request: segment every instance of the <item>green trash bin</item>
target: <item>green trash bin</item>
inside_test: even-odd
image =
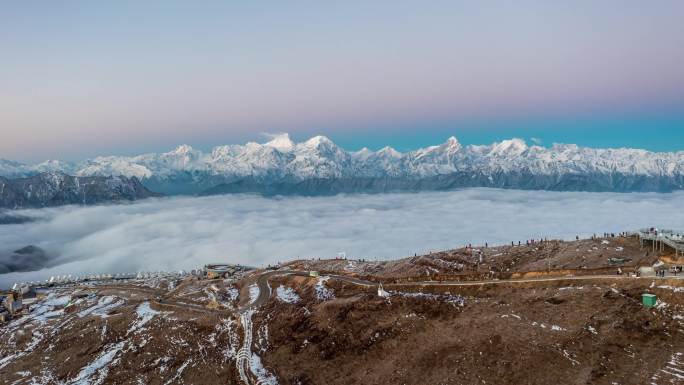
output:
[[[656,303],[657,299],[656,295],[652,294],[642,294],[642,302],[644,306],[649,307],[654,307]]]

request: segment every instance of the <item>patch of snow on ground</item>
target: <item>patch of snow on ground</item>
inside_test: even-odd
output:
[[[178,369],[174,377],[167,381],[165,384],[166,385],[173,383],[179,380],[180,379],[183,372],[187,366],[190,362],[191,361],[185,361]]]
[[[238,299],[239,295],[239,291],[238,289],[234,287],[231,287],[226,289],[226,293],[230,301],[234,301]]]
[[[141,328],[157,315],[162,313],[161,312],[153,310],[150,306],[149,302],[142,302],[136,309],[136,313],[138,317],[135,322],[134,321],[127,333],[128,334],[137,330]]]
[[[314,287],[316,296],[319,300],[329,300],[335,298],[334,294],[332,290],[327,288],[325,282],[331,278],[326,276],[327,277],[319,277],[318,281]]]
[[[580,364],[580,362],[574,358],[575,356],[575,355],[568,352],[567,350],[563,349],[562,352],[564,357],[569,360],[572,364],[574,366]]]
[[[31,321],[37,321],[44,324],[48,319],[60,316],[64,313],[63,309],[54,310],[55,307],[62,307],[69,303],[71,296],[61,296],[57,297],[52,292],[45,300],[34,305],[30,305],[30,315],[18,319],[9,324],[9,328],[17,327]]]
[[[260,289],[259,289],[257,284],[253,284],[249,286],[249,288],[250,304],[255,302],[258,297],[260,293]]]
[[[301,299],[297,294],[292,288],[283,286],[278,286],[276,290],[277,298],[283,302],[293,304],[299,302]]]
[[[111,310],[124,304],[124,299],[118,299],[114,296],[105,296],[100,298],[96,304],[77,313],[78,317],[81,318],[91,314],[99,316],[102,318],[106,318]]]
[[[116,355],[123,349],[125,342],[121,342],[110,345],[102,352],[90,363],[81,369],[76,378],[69,382],[70,384],[77,385],[88,385],[101,383],[99,381],[93,381],[92,376],[99,372],[98,380],[103,380],[108,371],[106,367],[113,362]]]
[[[662,289],[667,289],[671,290],[676,293],[679,292],[684,292],[684,287],[674,287],[667,285],[661,285],[656,287]]]
[[[0,369],[16,359],[22,356],[24,354],[18,353],[16,354],[12,354],[7,356],[0,359]]]
[[[69,302],[71,300],[71,296],[67,295],[58,297],[53,294],[55,293],[51,293],[46,299],[43,303],[44,305],[56,307],[57,306],[66,306]]]
[[[235,358],[237,354],[237,350],[240,344],[240,339],[237,332],[237,322],[233,319],[221,319],[221,322],[216,325],[215,330],[215,334],[210,335],[209,341],[213,346],[217,346],[216,338],[220,337],[224,333],[228,334],[228,346],[222,350],[224,357],[228,360]]]
[[[250,370],[257,379],[257,384],[270,385],[279,385],[276,377],[265,369],[258,355],[252,353],[249,362]]]
[[[64,314],[64,310],[62,309],[57,310],[53,310],[53,308],[49,306],[41,305],[37,310],[36,308],[36,313],[31,315],[30,319],[43,323],[47,322],[48,319],[53,318],[60,316]]]
[[[576,287],[574,286],[569,286],[565,287],[562,287],[558,289],[559,291],[570,290],[581,290],[585,287],[583,286]]]
[[[264,323],[259,329],[257,333],[257,340],[255,346],[258,351],[262,353],[268,349],[269,345],[268,328],[268,324]]]
[[[30,381],[29,385],[43,385],[56,384],[60,384],[60,383],[49,370],[45,369],[41,369],[41,373],[30,378],[31,383]]]
[[[93,361],[81,369],[78,375],[72,380],[68,384],[79,385],[91,385],[103,383],[108,373],[108,366],[113,363],[117,362],[116,356],[125,346],[128,340],[108,345]],[[127,334],[138,331],[141,328],[157,315],[162,314],[161,312],[151,309],[149,302],[142,302],[136,309],[137,318],[128,329]],[[108,299],[103,301],[98,301],[98,304],[102,302],[106,305],[116,303]],[[100,310],[106,306],[100,306]],[[95,313],[92,310],[89,314]]]

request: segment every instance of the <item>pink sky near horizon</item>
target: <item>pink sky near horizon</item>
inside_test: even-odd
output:
[[[23,160],[82,158],[102,154],[155,151],[178,144],[224,144],[258,139],[262,132],[288,132],[302,136],[318,133],[362,138],[372,126],[373,134],[391,136],[424,130],[436,133],[428,122],[447,121],[458,131],[460,121],[522,119],[555,116],[575,118],[594,114],[622,116],[639,109],[658,116],[662,111],[680,116],[684,103],[684,41],[681,24],[684,14],[684,2],[666,1],[648,5],[635,1],[577,2],[566,4],[527,0],[522,2],[387,2],[331,4],[304,2],[258,6],[210,2],[199,5],[177,1],[169,2],[98,4],[77,1],[67,5],[23,3],[9,6],[0,17],[0,51],[4,53],[0,75],[0,158]]]

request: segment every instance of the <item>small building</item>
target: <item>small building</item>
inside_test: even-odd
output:
[[[18,295],[25,294],[30,290],[30,286],[28,284],[24,283],[15,283],[12,287],[12,292],[16,293]]]
[[[208,279],[214,279],[223,278],[228,275],[232,275],[231,271],[234,272],[234,270],[230,265],[220,264],[212,264],[210,265],[205,265],[206,274]]]
[[[645,294],[642,294],[642,302],[644,306],[649,307],[653,307],[656,305],[657,299],[656,295],[647,293],[643,293]]]

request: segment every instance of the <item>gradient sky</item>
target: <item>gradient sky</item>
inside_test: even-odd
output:
[[[598,147],[640,147],[656,150],[684,150],[684,1],[454,1],[293,1],[289,2],[167,1],[81,1],[39,2],[25,1],[3,4],[0,16],[0,158],[29,161],[53,158],[76,160],[102,154],[128,154],[167,150],[183,142],[201,148],[261,139],[264,132],[290,132],[296,140],[323,133],[348,149],[389,145],[405,150],[439,142],[454,134],[465,143],[486,143],[510,137],[537,138],[545,145],[563,141]]]

